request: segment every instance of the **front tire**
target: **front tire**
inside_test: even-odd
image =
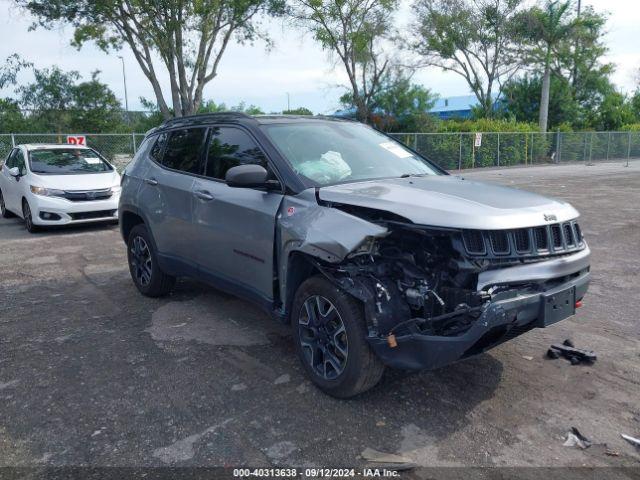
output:
[[[175,277],[168,275],[161,270],[158,264],[157,257],[150,234],[145,226],[141,224],[135,226],[131,231],[129,235],[127,245],[129,269],[133,281],[137,288],[143,295],[151,297],[158,297],[166,295],[171,291],[175,283]]]
[[[0,212],[3,218],[10,218],[14,216],[14,214],[8,210],[6,208],[3,195],[1,189],[0,191]]]
[[[39,227],[33,223],[33,219],[31,210],[27,200],[23,198],[22,210],[23,208],[23,217],[25,224],[26,230],[30,233],[35,233],[39,231],[41,227]]]
[[[334,285],[322,276],[314,276],[302,283],[295,295],[291,316],[291,321],[295,346],[299,357],[310,379],[324,392],[337,398],[349,398],[370,389],[378,383],[384,371],[384,366],[371,349],[366,341],[367,331],[362,305],[354,298]]]

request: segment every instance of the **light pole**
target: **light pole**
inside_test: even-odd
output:
[[[128,99],[126,78],[125,65],[123,57],[119,55],[118,58],[120,58],[122,63],[123,83],[124,83],[125,103],[125,108],[127,119],[128,121],[129,119]]]
[[[286,92],[287,98],[287,111],[290,111],[290,96],[289,92]]]

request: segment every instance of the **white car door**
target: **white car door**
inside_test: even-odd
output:
[[[21,150],[14,148],[7,159],[0,173],[1,180],[0,187],[1,188],[6,209],[14,213],[20,213],[21,209],[16,207],[16,197],[19,197],[20,184],[19,177],[15,177],[10,174],[10,169],[18,166],[18,154],[22,155]]]

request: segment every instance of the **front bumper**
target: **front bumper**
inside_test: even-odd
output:
[[[77,224],[108,221],[116,221],[118,218],[118,205],[120,192],[114,194],[109,198],[104,200],[86,201],[71,201],[63,198],[51,197],[31,194],[28,199],[32,213],[32,217],[34,225],[47,226]],[[60,218],[52,219],[42,218],[45,213],[52,214]]]
[[[532,293],[519,293],[517,289],[507,291],[496,295],[468,330],[457,336],[434,336],[417,333],[396,336],[397,346],[392,349],[386,338],[368,336],[367,340],[375,352],[387,366],[408,370],[433,370],[471,356],[484,352],[533,328],[543,328],[572,315],[575,311],[575,302],[582,299],[588,288],[590,276],[588,262],[586,267],[574,273],[571,279],[544,291]]]

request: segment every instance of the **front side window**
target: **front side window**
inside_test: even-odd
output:
[[[332,121],[310,121],[301,123],[264,125],[263,129],[291,166],[299,175],[314,185],[321,186],[347,182],[416,175],[437,175],[441,174],[435,167],[394,140],[362,124]]]
[[[16,167],[15,162],[16,155],[18,151],[17,149],[13,149],[10,153],[5,163],[6,167],[10,169],[14,167],[15,165]]]
[[[161,163],[168,168],[194,174],[200,173],[200,157],[206,134],[206,129],[202,128],[190,128],[171,131],[169,135]]]
[[[207,155],[207,161],[205,175],[214,178],[224,180],[227,171],[231,168],[239,165],[248,164],[253,164],[260,165],[267,169],[267,161],[263,152],[249,134],[238,128],[226,127],[217,127],[212,129]]]
[[[110,172],[114,169],[93,150],[89,149],[67,148],[56,148],[54,149],[39,149],[30,151],[29,156],[29,160],[30,168],[33,173],[40,174],[64,175],[67,174],[85,174]]]

